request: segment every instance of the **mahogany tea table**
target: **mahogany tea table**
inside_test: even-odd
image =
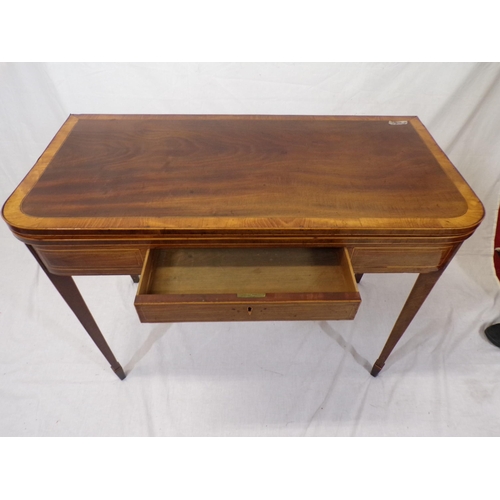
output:
[[[371,373],[375,377],[463,241],[472,235],[485,214],[481,203],[417,117],[359,116],[87,115],[70,115],[37,162],[4,205],[3,216],[15,236],[25,243],[121,380],[126,375],[111,351],[71,277],[75,275],[140,275],[135,307],[142,322],[302,320],[354,319],[361,301],[357,284],[364,273],[419,273],[416,282]]]

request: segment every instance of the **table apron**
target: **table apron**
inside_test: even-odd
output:
[[[151,248],[189,246],[189,244],[139,244],[135,245],[118,243],[105,245],[101,244],[84,245],[80,243],[76,245],[33,245],[37,253],[49,271],[57,275],[127,275],[140,274],[142,269],[147,250]],[[358,242],[355,246],[345,245],[349,252],[353,268],[355,273],[425,273],[438,270],[448,262],[452,251],[456,245],[439,242],[435,244],[424,242],[418,246],[416,243],[410,244],[406,241],[399,243],[384,244],[369,240],[364,244]],[[343,245],[327,245],[339,247]]]

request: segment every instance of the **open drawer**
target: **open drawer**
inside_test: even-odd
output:
[[[154,249],[149,251],[146,257],[134,305],[142,322],[229,321],[279,320],[318,320],[353,319],[361,302],[347,251],[343,248],[240,248],[218,249]]]

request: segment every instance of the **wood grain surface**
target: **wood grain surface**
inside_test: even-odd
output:
[[[339,292],[356,291],[348,265],[343,265],[344,250],[332,248],[323,249],[286,248],[282,249],[199,249],[157,250],[157,256],[154,276],[149,286],[148,294],[192,294],[215,293],[250,294]]]
[[[173,234],[177,231],[301,232],[315,230],[365,233],[371,230],[396,230],[400,232],[447,229],[459,234],[471,233],[483,216],[482,205],[416,117],[163,116],[105,115],[71,115],[49,147],[4,207],[4,218],[16,233],[87,233],[102,237],[110,232],[132,234]],[[406,124],[391,125],[395,120]]]

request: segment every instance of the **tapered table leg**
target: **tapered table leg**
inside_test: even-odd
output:
[[[419,275],[411,292],[399,316],[387,341],[379,357],[375,363],[371,371],[372,376],[376,377],[383,367],[388,357],[404,333],[442,273],[442,271]]]
[[[140,279],[140,276],[138,275],[131,275],[132,281],[135,283],[139,283]]]
[[[35,258],[47,276],[64,299],[96,345],[110,364],[112,369],[121,380],[125,379],[126,375],[108,345],[94,319],[91,314],[71,276],[62,276],[52,274],[45,266],[32,246],[26,245]]]
[[[363,276],[363,273],[356,273],[355,276],[356,283],[360,283]]]
[[[376,377],[383,367],[388,357],[404,333],[425,300],[455,254],[461,245],[458,245],[450,255],[446,264],[442,268],[435,272],[420,274],[416,281],[385,345],[379,357],[373,366],[371,373],[372,376]]]

